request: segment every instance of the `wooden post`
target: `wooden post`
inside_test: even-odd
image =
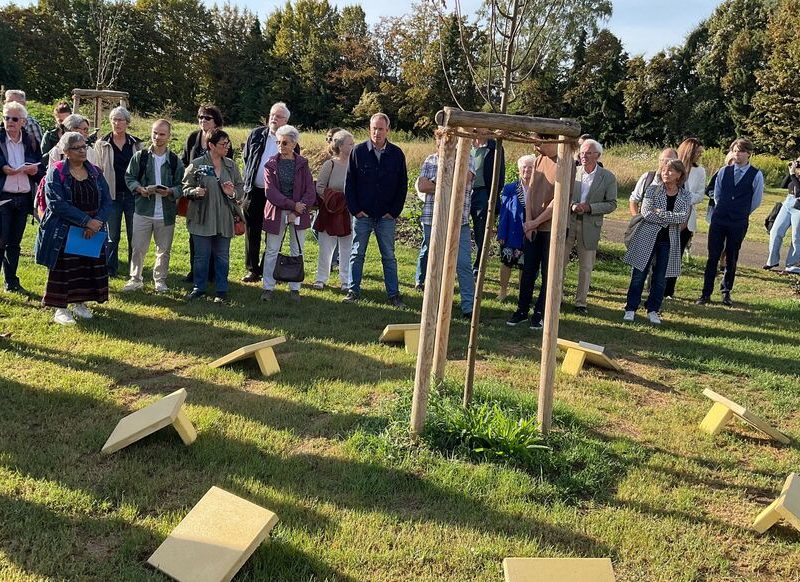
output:
[[[498,180],[502,155],[500,153],[503,147],[503,139],[497,139],[492,174],[493,179],[490,189],[485,230],[475,289],[475,294],[470,329],[467,358],[467,372],[465,380],[463,396],[463,404],[466,408],[471,401],[473,392],[475,361],[477,353],[477,341],[480,322],[480,313],[486,268],[489,257],[489,248],[493,234],[496,202],[499,194],[500,185]]]
[[[73,105],[72,109],[73,113],[77,113],[79,112],[80,100],[80,95],[76,93],[73,93]]]
[[[542,434],[548,434],[551,425],[553,401],[553,386],[555,374],[560,305],[562,296],[563,282],[564,249],[568,222],[569,204],[573,182],[574,163],[573,154],[573,143],[564,141],[558,145],[558,155],[548,265],[548,276],[541,354],[541,364],[537,418]],[[561,135],[560,140],[569,140],[567,136]]]
[[[446,132],[442,137],[438,151],[439,155],[431,232],[422,311],[419,343],[416,367],[414,391],[412,401],[410,428],[413,439],[418,437],[423,430],[426,416],[435,341],[438,306],[441,288],[450,194],[452,190],[454,171],[456,138]]]
[[[102,119],[102,98],[98,96],[94,98],[95,103],[94,120],[94,127],[97,128],[101,127]]]
[[[447,357],[452,308],[454,293],[454,280],[459,252],[460,233],[462,226],[462,219],[471,150],[471,138],[461,137],[458,141],[455,168],[455,174],[450,202],[447,238],[441,287],[434,354],[433,373],[434,383],[439,383],[443,381]],[[465,128],[458,128],[463,132]]]

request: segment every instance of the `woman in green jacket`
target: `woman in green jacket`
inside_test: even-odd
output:
[[[193,160],[184,173],[183,191],[189,200],[187,215],[187,228],[191,234],[195,249],[193,269],[195,286],[187,298],[194,299],[204,296],[207,290],[209,257],[214,256],[216,302],[224,302],[227,298],[230,242],[235,232],[235,222],[243,223],[243,216],[239,205],[243,195],[243,180],[236,164],[226,154],[230,145],[230,139],[227,133],[220,129],[213,129],[208,136],[208,150],[204,155]]]

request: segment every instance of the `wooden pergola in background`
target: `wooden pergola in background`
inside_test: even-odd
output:
[[[80,104],[82,98],[94,99],[94,108],[93,127],[99,128],[102,124],[103,116],[103,101],[118,101],[119,105],[128,109],[129,94],[126,92],[106,90],[102,90],[80,89],[76,88],[72,90],[73,102],[73,112],[78,113]]]
[[[539,388],[538,422],[544,435],[549,431],[552,416],[553,390],[556,362],[559,311],[562,294],[564,253],[569,203],[574,167],[573,151],[581,127],[575,120],[538,118],[526,116],[472,112],[447,107],[435,118],[443,133],[440,142],[431,236],[423,302],[410,425],[412,436],[419,436],[424,428],[431,380],[442,382],[446,364],[459,236],[469,163],[472,137],[490,134],[498,139],[498,151],[502,146],[502,140],[531,142],[531,133],[558,135],[558,156],[549,257],[549,272],[542,344],[541,369]],[[487,242],[493,237],[494,206],[499,185],[495,182],[492,186],[485,236]],[[476,299],[472,322],[473,332],[477,331],[484,268],[482,264],[476,289]],[[465,393],[472,390],[472,374],[468,371]],[[470,353],[473,359],[475,346],[470,344]],[[484,252],[480,262],[486,261],[488,253]]]

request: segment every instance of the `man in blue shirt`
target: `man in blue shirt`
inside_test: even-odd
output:
[[[404,307],[400,294],[395,251],[395,237],[396,221],[403,209],[408,187],[408,180],[405,156],[401,149],[387,141],[390,124],[388,116],[383,113],[375,113],[370,120],[370,139],[356,146],[351,152],[345,190],[348,208],[355,218],[353,243],[350,258],[350,287],[344,302],[357,302],[360,297],[364,259],[370,235],[374,230],[380,252],[383,266],[385,288],[391,304],[399,308]]]
[[[696,303],[702,305],[709,304],[720,259],[724,247],[726,258],[726,268],[721,286],[722,303],[727,306],[732,306],[731,293],[735,278],[738,255],[748,228],[750,214],[758,208],[762,201],[764,185],[764,177],[761,171],[750,164],[750,158],[754,149],[753,143],[743,137],[733,141],[730,149],[734,156],[734,164],[721,169],[718,174],[714,191],[715,208],[711,219],[708,237],[708,257],[705,269],[703,292]]]

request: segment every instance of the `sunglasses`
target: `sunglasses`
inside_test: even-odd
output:
[[[20,117],[12,116],[4,116],[5,121],[18,122],[22,119]]]
[[[212,121],[213,119],[213,117],[212,116],[204,115],[198,115],[197,119],[199,120],[197,121]]]

